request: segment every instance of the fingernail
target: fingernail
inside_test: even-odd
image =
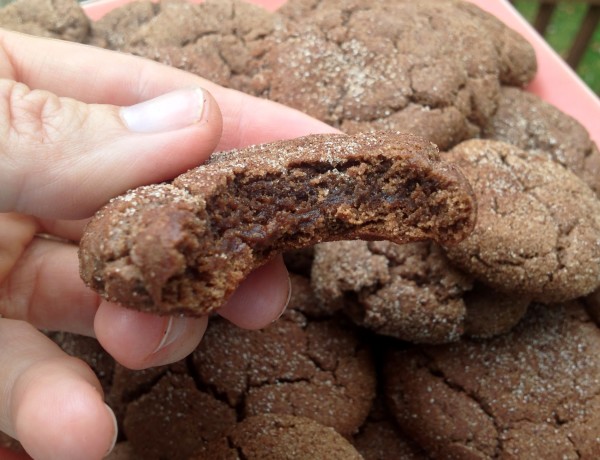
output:
[[[272,321],[274,322],[278,320],[285,312],[290,302],[292,294],[292,285],[291,278],[288,277],[288,294],[287,299],[284,306],[277,317]]]
[[[111,445],[107,451],[105,455],[106,458],[113,450],[116,444],[117,439],[118,435],[118,426],[116,417],[113,411],[109,406],[105,404],[106,407],[109,413],[110,414],[114,424],[114,434],[113,439]]]
[[[182,317],[171,316],[169,319],[164,331],[163,336],[161,341],[153,353],[156,353],[173,343],[181,337],[185,331],[187,323],[186,318]]]
[[[120,109],[120,116],[129,130],[138,133],[154,133],[171,131],[187,127],[201,121],[206,99],[204,92],[201,88],[188,88],[170,92],[150,100]]]

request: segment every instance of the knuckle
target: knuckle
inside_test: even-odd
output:
[[[39,144],[46,144],[54,142],[59,138],[61,132],[59,126],[63,124],[62,105],[61,99],[49,92],[38,90],[30,90],[26,85],[13,81],[3,80],[0,84],[0,116],[5,127],[4,139],[9,141],[15,140],[20,143],[24,142]]]

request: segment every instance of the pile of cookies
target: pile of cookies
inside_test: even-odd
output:
[[[285,253],[293,287],[289,308],[279,320],[262,331],[243,331],[215,316],[194,355],[173,365],[142,371],[128,371],[108,357],[92,339],[61,333],[51,335],[66,351],[87,361],[98,375],[121,426],[121,439],[110,459],[364,458],[368,460],[445,458],[596,459],[600,453],[600,153],[581,124],[522,88],[536,75],[535,55],[530,45],[509,28],[471,4],[457,0],[291,0],[274,15],[240,0],[209,0],[203,4],[135,2],[114,11],[98,22],[90,23],[75,2],[68,1],[22,0],[0,11],[0,25],[40,35],[58,37],[140,55],[199,74],[218,83],[295,107],[351,134],[406,130],[438,145],[442,161],[462,171],[475,196],[478,211],[472,232],[461,242],[332,241]]]

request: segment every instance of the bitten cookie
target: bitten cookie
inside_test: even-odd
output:
[[[443,156],[461,168],[473,186],[478,201],[478,214],[475,229],[464,241],[446,250],[446,254],[455,265],[484,283],[502,292],[513,293],[543,302],[554,302],[572,299],[588,294],[600,285],[600,201],[591,189],[573,173],[552,160],[526,152],[512,145],[491,140],[470,140],[462,143]]]
[[[356,432],[366,418],[375,394],[376,376],[369,348],[360,341],[357,331],[349,324],[332,320],[310,321],[297,311],[289,310],[277,322],[262,330],[256,331],[243,330],[223,320],[212,320],[201,343],[192,356],[199,381],[216,391],[233,407],[237,407],[246,416],[267,413],[287,414],[308,417],[347,436]]]
[[[539,305],[532,307],[523,321],[508,334],[484,341],[465,340],[442,347],[430,346],[392,352],[386,364],[385,375],[385,389],[389,405],[403,431],[409,434],[432,458],[481,459],[504,458],[535,459],[595,459],[600,450],[600,331],[578,302],[553,306]]]
[[[358,453],[346,439],[332,429],[321,425],[314,421],[303,417],[267,414],[247,418],[239,423],[222,438],[211,442],[206,449],[193,456],[189,460],[234,460],[242,458],[248,460],[362,460],[362,456]]]
[[[250,271],[265,263],[277,253],[326,241],[346,239],[386,239],[399,243],[429,238],[450,245],[462,240],[471,230],[475,219],[475,205],[470,186],[458,169],[441,162],[436,148],[429,142],[410,134],[382,133],[350,135],[315,135],[216,154],[207,163],[176,178],[173,183],[141,187],[113,200],[98,212],[86,228],[79,250],[81,276],[86,283],[106,298],[136,309],[156,312],[201,315],[220,307]]]
[[[87,37],[90,25],[90,21],[76,0],[18,0],[0,9],[0,27],[19,32],[44,37],[48,37],[78,42],[83,42]]]
[[[280,11],[290,22],[273,33],[262,43],[264,50],[245,72],[251,78],[237,89],[273,100],[298,109],[350,133],[384,129],[411,132],[427,138],[444,150],[467,138],[477,135],[495,110],[500,83],[523,85],[533,77],[536,67],[535,55],[531,46],[520,36],[493,17],[466,2],[446,1],[389,1],[385,0],[297,2],[290,0]]]
[[[520,89],[511,87],[502,87],[500,94],[497,111],[484,128],[482,137],[510,143],[524,150],[531,150],[549,157],[572,171],[592,188],[600,196],[600,153],[595,143],[591,140],[587,131],[580,123],[536,95]]]

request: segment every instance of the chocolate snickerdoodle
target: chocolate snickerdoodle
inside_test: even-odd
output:
[[[321,425],[313,420],[303,417],[268,414],[260,414],[241,421],[221,438],[210,442],[207,447],[190,458],[190,460],[234,460],[238,459],[257,460],[358,460],[364,459],[344,437],[330,428]]]
[[[386,239],[399,243],[430,238],[451,246],[467,236],[475,222],[475,203],[470,186],[458,169],[441,162],[436,146],[418,137],[406,134],[381,132],[353,135],[314,135],[215,154],[207,163],[176,178],[172,183],[141,187],[113,200],[99,212],[88,225],[80,245],[80,269],[83,280],[104,297],[133,308],[147,311],[201,315],[220,307],[246,275],[279,252],[312,245],[318,242],[345,239]]]
[[[475,229],[466,239],[454,246],[446,248],[446,254],[453,264],[485,284],[501,292],[510,293],[545,303],[560,302],[587,295],[600,286],[600,202],[591,188],[572,172],[543,155],[537,155],[506,143],[488,140],[469,140],[460,144],[442,157],[457,164],[469,179],[477,198],[478,214]]]

